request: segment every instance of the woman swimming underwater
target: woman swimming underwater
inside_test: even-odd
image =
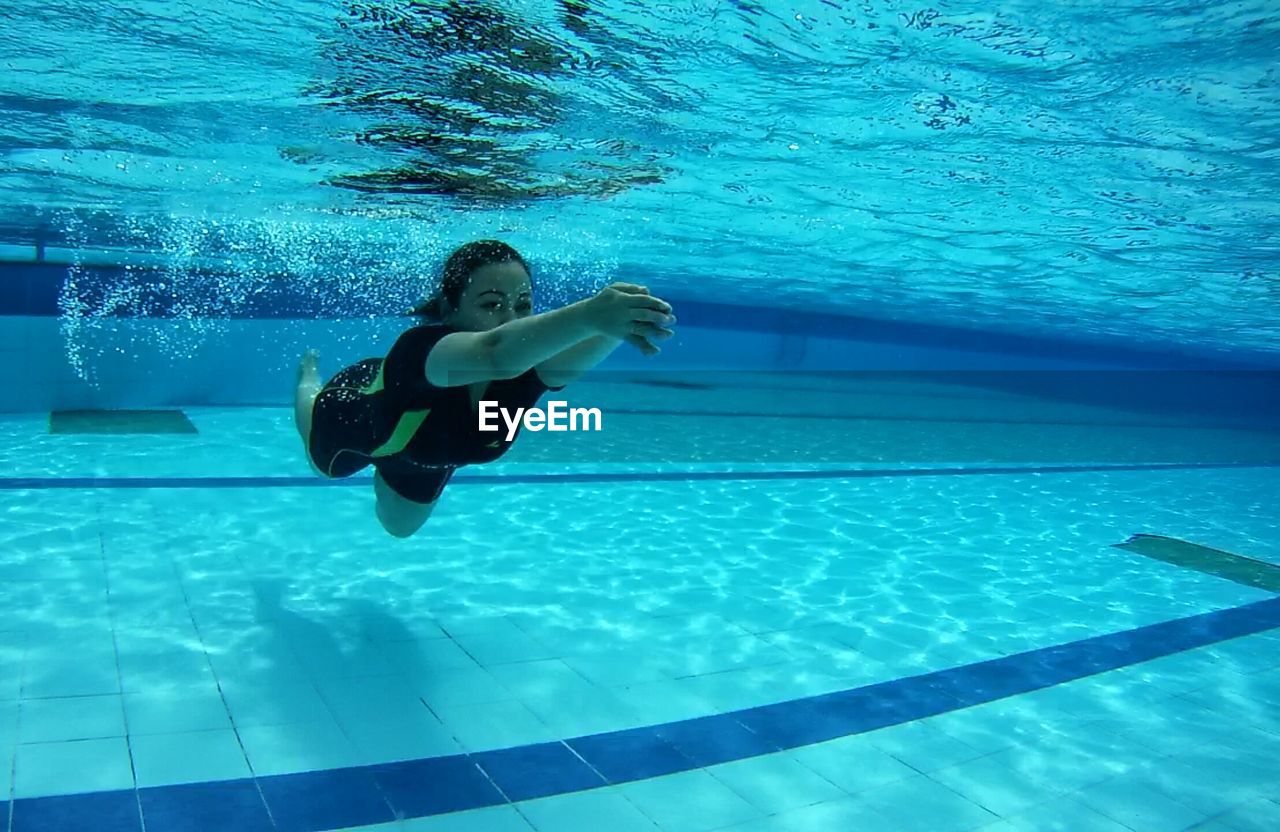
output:
[[[385,358],[368,358],[344,369],[322,384],[315,351],[308,352],[300,362],[295,398],[295,421],[311,464],[323,477],[346,477],[373,464],[377,517],[388,533],[409,538],[426,522],[456,467],[494,461],[512,445],[505,431],[486,433],[479,430],[479,401],[493,401],[506,412],[532,407],[547,390],[559,390],[604,359],[626,340],[649,356],[659,351],[653,342],[671,337],[672,307],[640,286],[616,282],[592,297],[533,316],[531,280],[526,261],[507,243],[482,239],[462,245],[446,261],[438,294],[412,311],[427,321],[402,333]]]

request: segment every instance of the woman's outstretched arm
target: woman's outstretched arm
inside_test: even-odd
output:
[[[537,376],[550,387],[562,387],[576,380],[602,362],[625,341],[634,345],[646,356],[655,355],[661,350],[650,341],[664,339],[673,335],[671,331],[662,326],[649,327],[643,334],[631,333],[622,338],[604,334],[594,335],[536,365]],[[613,286],[622,291],[638,295],[649,295],[646,287],[620,283]],[[664,303],[669,314],[670,307]]]
[[[427,357],[425,371],[428,381],[437,386],[454,386],[485,380],[514,378],[526,371],[598,337],[611,340],[641,340],[650,350],[657,351],[644,337],[669,337],[672,333],[665,325],[674,322],[669,303],[648,295],[645,289],[627,284],[613,284],[593,297],[556,310],[512,321],[485,332],[460,332],[447,335],[434,346]],[[592,348],[593,352],[604,350],[607,341],[600,341]],[[608,353],[602,352],[597,362]]]

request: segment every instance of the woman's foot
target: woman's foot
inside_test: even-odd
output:
[[[319,356],[317,350],[309,350],[302,358],[298,367],[295,394],[295,423],[305,448],[309,448],[309,440],[314,402],[323,385],[318,369]]]

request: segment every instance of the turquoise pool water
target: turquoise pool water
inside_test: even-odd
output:
[[[1156,532],[1280,563],[1273,509],[1280,486],[1275,467],[1202,468],[1192,463],[981,465],[569,465],[519,461],[459,473],[424,534],[404,542],[380,533],[367,478],[324,484],[309,477],[286,409],[187,409],[196,434],[117,435],[49,434],[47,417],[7,416],[2,427],[11,453],[0,493],[6,524],[3,720],[5,770],[11,772],[12,828],[227,828],[526,829],[649,829],[1110,829],[1265,828],[1276,816],[1280,611],[1273,593],[1115,548],[1133,532]],[[667,391],[670,408],[697,406],[697,391]],[[707,415],[686,417],[689,434],[725,424]]]
[[[15,0],[0,11],[0,806],[0,832],[392,832],[965,832],[1269,832],[1280,826],[1280,431],[1277,427],[1277,41],[1280,18],[1269,0],[1214,4],[886,2],[306,0],[278,2]],[[456,244],[493,236],[512,242],[532,261],[539,310],[577,299],[619,278],[675,299],[684,331],[659,360],[572,386],[567,397],[605,410],[600,436],[529,434],[498,464],[459,471],[424,531],[405,541],[382,532],[369,478],[322,482],[306,465],[287,405],[300,349],[320,346],[326,375],[377,350]],[[1171,538],[1176,558],[1117,545],[1141,534]]]
[[[0,137],[0,241],[84,250],[113,245],[148,253],[165,268],[162,295],[187,318],[210,314],[195,269],[233,257],[237,268],[216,293],[224,314],[285,275],[328,315],[379,314],[422,289],[423,267],[466,239],[500,235],[548,266],[548,294],[563,299],[613,274],[637,276],[665,288],[690,286],[700,298],[1010,330],[1274,353],[1277,277],[1274,136],[1277,127],[1276,16],[1269,0],[1198,6],[1105,2],[912,5],[903,1],[683,2],[654,7],[622,0],[242,3],[21,0],[9,4],[0,42],[6,73],[0,109],[8,126]],[[94,297],[95,286],[76,285],[65,302]],[[128,309],[140,303],[119,286],[113,296]]]

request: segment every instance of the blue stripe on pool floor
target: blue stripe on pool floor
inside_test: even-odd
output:
[[[1280,627],[1280,597],[1240,606],[879,684],[688,720],[505,749],[368,766],[186,785],[14,800],[11,832],[91,829],[95,832],[140,831],[144,819],[147,832],[171,832],[217,828],[303,832],[441,814],[623,783],[781,751],[945,713],[1063,683],[1191,649]]]
[[[450,487],[456,484],[545,484],[714,480],[721,481],[797,479],[858,479],[904,477],[1079,473],[1100,472],[1279,468],[1280,461],[1268,462],[1158,463],[1063,465],[982,466],[931,468],[825,469],[726,472],[706,471],[670,471],[524,474],[487,474],[459,473],[450,481]],[[371,475],[334,480],[314,476],[138,477],[73,477],[0,477],[0,490],[52,489],[211,488],[345,487],[373,484]]]

